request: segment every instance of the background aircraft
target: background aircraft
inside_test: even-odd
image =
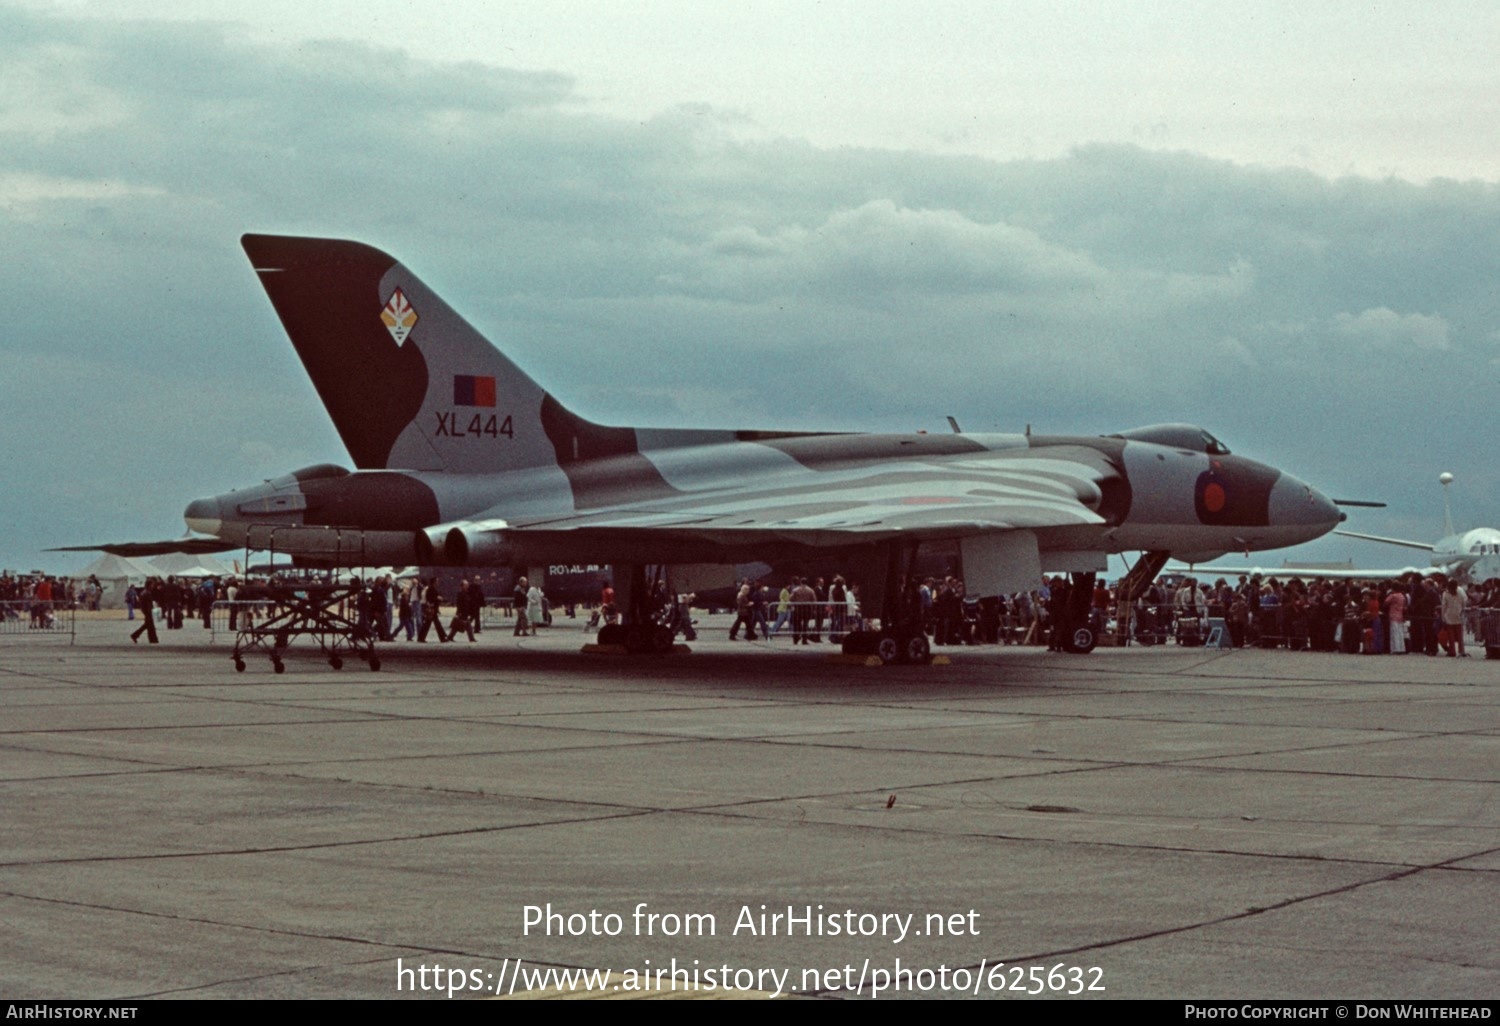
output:
[[[1034,588],[1045,571],[1083,575],[1083,599],[1110,552],[1147,551],[1157,569],[1169,554],[1196,559],[1297,544],[1323,535],[1343,518],[1329,498],[1289,474],[1236,455],[1206,431],[1187,425],[1159,425],[1103,436],[860,434],[626,428],[597,425],[569,411],[485,339],[408,269],[378,249],[350,241],[250,234],[242,244],[358,469],[323,464],[190,504],[184,515],[196,546],[245,546],[293,553],[301,559],[386,564],[512,565],[610,563],[625,622],[611,638],[639,651],[671,645],[650,622],[642,568],[670,564],[677,591],[696,591],[727,582],[736,564],[836,556],[862,588],[864,608],[886,625],[878,638],[854,638],[852,647],[874,646],[884,659],[926,660],[927,640],[916,624],[906,579],[922,544],[957,545],[970,594],[996,595]],[[1080,626],[1069,647],[1092,648],[1092,632]]]
[[[1427,543],[1342,530],[1335,532],[1340,535],[1392,545],[1429,551],[1431,567],[1448,575],[1481,582],[1500,576],[1500,530],[1482,527],[1459,533],[1454,531],[1449,500],[1449,488],[1455,478],[1450,472],[1442,472],[1438,479],[1444,490],[1444,536],[1432,543]]]

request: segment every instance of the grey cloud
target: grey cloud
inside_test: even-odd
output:
[[[1061,159],[1009,162],[842,148],[740,134],[734,114],[688,105],[639,124],[584,113],[567,76],[412,59],[398,50],[335,42],[282,50],[245,44],[227,26],[117,26],[6,10],[17,30],[0,73],[0,268],[8,285],[7,331],[0,335],[0,402],[13,411],[44,400],[80,425],[13,468],[26,479],[47,467],[111,486],[68,495],[66,525],[7,487],[0,517],[14,528],[0,565],[31,562],[34,549],[134,529],[152,537],[179,527],[183,500],[255,477],[278,451],[307,462],[345,458],[236,243],[245,230],[357,237],[395,253],[580,413],[616,423],[822,428],[940,428],[947,412],[971,429],[1105,431],[1160,420],[1198,420],[1235,445],[1336,491],[1377,493],[1456,429],[1451,410],[1488,404],[1493,385],[1470,372],[1472,355],[1493,355],[1500,327],[1500,189],[1480,183],[1343,180],[1124,146],[1083,146]],[[113,498],[138,448],[149,454],[157,486],[125,525]],[[1392,396],[1413,413],[1397,428],[1342,403],[1346,395]],[[119,399],[118,381],[159,409],[181,407],[181,425],[125,426],[142,404]],[[1344,438],[1386,454],[1382,463],[1352,459]],[[1373,346],[1405,363],[1348,358]]]
[[[1390,350],[1414,349],[1418,351],[1445,350],[1449,348],[1449,325],[1442,317],[1417,314],[1399,314],[1385,307],[1361,311],[1358,315],[1340,313],[1334,319],[1334,330],[1338,335],[1364,343],[1372,347]]]
[[[707,242],[706,253],[720,259],[705,266],[715,276],[704,284],[715,290],[741,288],[779,294],[827,289],[851,298],[861,295],[987,293],[1095,287],[1104,276],[1086,257],[1049,244],[1032,231],[1000,223],[978,224],[954,210],[907,209],[881,198],[852,209],[834,210],[815,226],[787,225],[769,236],[742,225],[716,232]]]

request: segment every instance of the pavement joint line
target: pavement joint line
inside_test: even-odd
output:
[[[136,732],[230,730],[246,727],[260,728],[267,727],[315,728],[319,727],[402,723],[411,722],[410,718],[375,717],[331,720],[302,719],[192,724],[170,726],[148,725],[54,729],[31,729],[0,732],[0,738],[67,737]],[[462,718],[427,718],[423,721],[497,729],[523,729],[570,734],[586,733],[606,737],[639,738],[641,744],[699,741],[706,739],[693,735],[679,735],[658,731],[644,732],[558,724],[544,725],[508,723]],[[412,755],[386,755],[345,759],[301,760],[314,763],[349,761],[371,761],[441,757],[445,753],[420,753]],[[477,749],[450,753],[458,755],[506,754],[517,749]],[[588,749],[607,745],[570,745],[541,751]]]
[[[1195,857],[1237,858],[1256,861],[1309,863],[1314,864],[1418,871],[1433,868],[1457,872],[1500,873],[1500,869],[1420,864],[1385,860],[1275,852],[1249,851],[1202,846],[1198,847],[1131,842],[1044,837],[988,831],[955,831],[944,836],[969,840],[996,841],[1035,846],[1102,848],[1130,852],[1160,852]],[[830,820],[815,822],[821,826],[858,831],[878,831],[929,836],[930,831],[899,825],[881,825]],[[718,815],[726,818],[761,819],[727,807],[718,809],[683,809],[666,811],[700,815]],[[1452,862],[1484,857],[1500,849],[1489,848],[1454,856]],[[1115,817],[1087,817],[1093,821],[1114,821]],[[797,820],[799,824],[807,824],[805,817]]]
[[[397,951],[391,956],[346,960],[250,975],[222,979],[180,987],[124,996],[114,1000],[144,1000],[163,997],[188,995],[211,990],[228,984],[249,983],[269,980],[293,978],[309,973],[323,972],[333,968],[347,968],[388,963],[392,957],[402,957],[402,951]],[[420,955],[425,953],[424,949],[414,947],[411,954]],[[345,939],[344,943],[360,943]]]
[[[139,763],[163,772],[264,770],[279,767],[294,767],[586,751],[700,743],[781,745],[851,751],[865,750],[956,758],[994,759],[1020,756],[927,748],[875,748],[865,745],[836,743],[840,735],[880,733],[881,727],[795,734],[748,735],[726,738],[668,732],[613,731],[581,726],[523,724],[528,728],[632,738],[628,743],[571,745],[562,747],[483,749],[412,754],[246,763],[209,763],[181,766],[161,764],[117,754],[12,745],[13,750],[86,758],[106,758]],[[1282,767],[1220,767],[1207,764],[1224,760],[1323,752],[1392,743],[1469,736],[1490,737],[1492,729],[1399,733],[1380,731],[1378,737],[1335,743],[1145,760],[1095,760],[1086,756],[1048,755],[1039,760],[1086,764],[1053,771],[1075,772],[1156,766],[1240,773],[1273,773],[1365,779],[1415,780],[1482,784],[1495,782],[1484,778],[1357,773]],[[245,727],[283,726],[308,728],[377,722],[396,717],[379,716],[334,720],[286,720],[170,726],[138,726],[0,731],[0,737],[38,738],[136,731],[234,729]],[[519,725],[459,717],[416,717],[441,722],[510,727]],[[924,731],[965,730],[969,725],[930,725]],[[98,774],[64,774],[59,777],[108,776],[110,772]],[[1077,717],[1107,721],[1110,717]],[[1175,722],[1170,720],[1146,720],[1150,723]]]
[[[281,972],[261,974],[245,978],[251,980],[290,976],[327,969],[330,965],[356,965],[379,964],[408,953],[418,957],[429,954],[493,961],[501,961],[508,956],[458,949],[382,940],[330,933],[321,933],[139,909],[6,891],[0,891],[0,897],[125,915],[192,923],[224,929],[245,931],[274,936],[293,937],[390,949],[392,953],[387,956],[299,967]],[[191,987],[121,996],[111,1000],[126,1000],[202,990],[235,982],[240,978],[227,978]],[[538,965],[555,965],[561,968],[573,968],[563,963],[533,962]]]
[[[1381,737],[1334,744],[1319,744],[1281,749],[1266,749],[1210,755],[1186,755],[1179,758],[1162,758],[1138,761],[1122,760],[1095,760],[1085,756],[1071,756],[1049,753],[1040,759],[1086,764],[1056,772],[1076,772],[1116,768],[1164,767],[1240,773],[1281,773],[1368,779],[1415,780],[1481,784],[1497,782],[1484,778],[1414,776],[1395,774],[1352,773],[1280,767],[1218,767],[1204,764],[1212,761],[1333,751],[1399,741],[1442,739],[1458,736],[1488,736],[1489,731],[1434,732],[1392,736],[1383,732]],[[984,758],[1021,758],[1000,753],[979,753],[926,748],[899,748],[889,747],[873,750],[905,754],[942,756],[949,758],[971,757]],[[758,740],[764,743],[851,750],[866,750],[864,745],[814,744],[776,736]],[[796,737],[837,737],[838,733],[830,732],[825,734],[797,735]],[[963,729],[932,727],[923,730]],[[1036,758],[1036,753],[1028,753],[1028,757]],[[726,739],[732,742],[746,739]]]
[[[831,798],[864,792],[837,791],[696,806],[670,807],[617,806],[601,802],[601,806],[615,811],[594,816],[573,817],[459,830],[301,845],[234,850],[136,854],[132,855],[0,863],[2,868],[23,868],[46,865],[254,855],[332,849],[354,846],[412,842],[437,838],[599,822],[644,816],[682,814],[750,818],[734,812],[748,807]],[[1220,849],[1031,837],[982,831],[962,831],[948,836],[1033,844],[1085,845],[1133,850],[1153,850],[1195,855],[1214,855],[1258,859],[1275,859],[1357,865],[1402,865],[1388,862],[1290,854],[1249,852]],[[1020,779],[987,777],[915,785],[885,784],[873,791],[909,791],[992,782],[1000,783]],[[917,832],[901,826],[826,821],[815,824],[826,828]],[[418,790],[429,793],[479,797],[478,793],[465,790],[412,789],[394,785],[350,781],[357,786]],[[542,797],[486,792],[484,796],[550,803],[558,800]],[[1444,862],[1458,861],[1485,856],[1500,847],[1457,856]],[[1080,772],[1063,768],[1056,773]],[[1481,871],[1465,866],[1465,872]]]
[[[1267,905],[1208,919],[1198,923],[1186,924],[1081,946],[1034,953],[1000,960],[1010,964],[1022,964],[1058,957],[1114,947],[1124,944],[1189,932],[1271,913],[1311,901],[1353,892],[1367,887],[1396,882],[1430,871],[1448,868],[1447,864],[1456,859],[1446,859],[1439,862],[1404,868],[1384,875],[1286,899]],[[1493,854],[1500,848],[1491,848],[1486,851],[1458,857],[1464,859]]]
[[[631,809],[621,806],[594,816],[583,816],[444,831],[299,844],[237,849],[147,853],[0,862],[0,868],[16,869],[77,864],[105,864],[162,860],[201,859],[323,851],[374,845],[411,843],[446,838],[492,834],[539,827],[592,823],[651,815],[670,810],[647,808]]]
[[[1442,868],[1438,865],[1413,867],[1409,869],[1307,895],[1297,896],[1272,904],[1201,921],[1083,945],[1021,955],[992,958],[966,966],[955,967],[975,971],[984,966],[1007,965],[1030,965],[1056,958],[1088,952],[1117,948],[1126,945],[1196,931],[1279,911],[1303,903],[1354,891],[1372,885],[1398,881],[1434,868]],[[816,995],[827,991],[808,992]]]
[[[211,722],[196,724],[100,726],[48,728],[34,728],[0,729],[0,738],[34,735],[66,736],[138,731],[179,731],[286,726],[331,726],[378,721],[379,717],[358,716],[339,719],[325,719],[315,720],[306,718],[234,722]]]

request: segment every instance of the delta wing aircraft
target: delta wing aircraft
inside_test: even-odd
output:
[[[1299,479],[1231,452],[1208,432],[1188,425],[1157,425],[1099,437],[998,434],[860,434],[607,427],[573,413],[507,358],[406,267],[376,248],[352,241],[248,234],[241,243],[353,459],[355,471],[325,464],[189,504],[184,519],[201,536],[173,545],[269,547],[313,560],[328,557],[330,536],[357,546],[367,564],[480,565],[612,563],[623,623],[599,638],[638,651],[669,648],[672,636],[649,620],[642,569],[663,564],[696,583],[732,573],[733,564],[836,556],[862,587],[863,608],[883,623],[881,634],[851,638],[851,650],[877,651],[887,661],[925,661],[929,654],[906,575],[923,543],[958,544],[969,593],[994,595],[1034,588],[1046,571],[1084,575],[1084,597],[1111,552],[1146,551],[1158,570],[1169,554],[1185,560],[1288,546],[1321,536],[1343,519],[1332,501]],[[1092,632],[1081,626],[1068,643],[1077,652],[1093,647]]]

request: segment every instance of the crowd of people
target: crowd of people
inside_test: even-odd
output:
[[[353,619],[359,629],[382,641],[396,641],[404,637],[407,642],[427,643],[429,634],[435,633],[439,643],[453,642],[462,633],[473,643],[483,628],[483,611],[487,601],[478,579],[463,578],[452,599],[452,613],[445,630],[443,622],[443,606],[450,604],[443,594],[438,577],[400,581],[388,573],[364,583],[355,577],[350,602],[353,606]]]
[[[1308,651],[1467,656],[1467,635],[1485,641],[1486,630],[1500,634],[1500,614],[1481,616],[1479,612],[1500,610],[1500,580],[1465,586],[1440,574],[1411,573],[1398,580],[1343,580],[1314,576],[1239,576],[1235,583],[1164,574],[1133,602],[1127,634],[1136,642],[1203,645],[1214,622],[1222,622],[1232,646],[1282,647]],[[1065,633],[1084,616],[1098,633],[1118,629],[1118,591],[1099,580],[1090,596],[1077,595],[1068,576],[1045,577],[1036,589],[1002,596],[972,596],[956,576],[916,578],[904,581],[900,599],[935,645],[1042,644],[1061,649]],[[857,585],[836,574],[826,577],[789,576],[778,592],[760,580],[742,580],[737,588],[730,640],[789,637],[794,645],[837,641],[868,625]],[[426,641],[434,631],[440,643],[481,633],[487,600],[479,578],[463,579],[450,603],[436,577],[400,580],[387,575],[353,580],[344,615],[381,641]],[[230,631],[249,629],[275,609],[270,586],[233,577],[193,579],[166,576],[129,586],[124,596],[128,620],[143,619],[131,638],[157,641],[157,627],[173,631],[196,619],[208,628],[215,609],[227,606]],[[50,626],[56,609],[98,609],[103,590],[98,580],[0,573],[0,616],[36,627]],[[535,634],[539,625],[551,622],[551,607],[540,585],[519,577],[509,600],[515,635]],[[692,634],[691,596],[670,596],[660,581],[648,603],[677,633]],[[605,583],[592,624],[615,622],[613,590]],[[442,608],[451,604],[453,612],[444,624]]]
[[[1223,621],[1231,645],[1380,654],[1413,653],[1467,655],[1466,634],[1484,639],[1485,623],[1477,611],[1500,609],[1500,579],[1467,587],[1443,576],[1414,574],[1396,581],[1351,581],[1322,578],[1242,576],[1235,585],[1220,577],[1211,583],[1169,576],[1151,584],[1133,603],[1127,635],[1139,643],[1205,644],[1214,620]],[[1118,629],[1118,590],[1099,580],[1088,595],[1075,594],[1076,585],[1066,576],[1056,574],[1029,591],[982,597],[967,593],[963,581],[953,576],[918,578],[905,582],[901,599],[935,645],[1032,644],[1063,650],[1067,632],[1083,619],[1098,633]],[[794,644],[835,641],[866,624],[856,586],[837,575],[830,580],[791,577],[776,596],[762,581],[745,580],[739,585],[729,639],[773,639],[788,631]]]
[[[54,626],[56,609],[99,609],[103,588],[96,577],[78,580],[39,573],[15,574],[8,572],[0,573],[0,619],[12,624],[18,624],[24,620],[29,629],[45,629]]]
[[[1189,576],[1172,587],[1154,583],[1140,601],[1136,630],[1164,634],[1168,622],[1179,641],[1204,635],[1208,620],[1223,619],[1234,647],[1249,645],[1327,652],[1467,656],[1466,633],[1484,641],[1488,627],[1480,612],[1500,608],[1500,579],[1468,587],[1447,576],[1412,573],[1394,581],[1349,580],[1294,576],[1286,578],[1241,575],[1233,586],[1222,577],[1207,585]]]
[[[139,611],[141,623],[130,635],[133,642],[138,642],[144,634],[150,644],[158,644],[157,617],[159,613],[163,629],[181,630],[188,621],[200,620],[204,628],[211,629],[213,611],[219,602],[231,602],[231,629],[235,629],[233,621],[240,615],[243,590],[236,578],[230,577],[222,581],[211,576],[197,581],[169,576],[164,579],[160,577],[148,577],[142,585],[129,584],[125,594],[127,619],[134,621]],[[251,622],[252,614],[245,611],[245,623]]]
[[[745,640],[753,641],[760,637],[770,640],[785,631],[790,634],[793,644],[821,643],[826,629],[830,641],[838,642],[846,633],[862,628],[863,622],[857,585],[848,584],[840,574],[831,579],[791,576],[776,595],[767,584],[747,579],[740,582],[735,601],[736,616],[729,633],[730,640],[738,640],[741,626],[745,628]]]
[[[337,611],[360,633],[386,642],[404,639],[424,643],[434,631],[440,642],[451,642],[462,632],[473,642],[482,630],[485,597],[478,581],[463,580],[455,596],[446,630],[442,621],[442,607],[449,604],[441,592],[437,578],[398,581],[392,574],[367,579],[352,578]],[[165,629],[180,629],[188,620],[200,620],[205,628],[211,628],[216,609],[226,611],[229,631],[247,631],[276,614],[280,606],[279,594],[313,582],[298,579],[244,580],[232,576],[223,578],[207,577],[196,583],[179,582],[174,578],[150,578],[140,587],[132,585],[126,593],[127,619],[134,620],[138,611],[143,623],[131,636],[136,642],[144,634],[152,644],[157,642],[157,616]]]
[[[738,640],[743,625],[747,641],[763,637],[769,640],[789,633],[794,645],[841,641],[849,633],[868,628],[870,618],[878,619],[878,611],[866,611],[861,604],[859,585],[838,574],[829,577],[791,576],[777,593],[761,581],[742,580],[735,601],[736,618],[729,631],[730,640]],[[963,581],[953,576],[912,579],[904,584],[902,599],[936,645],[951,645],[1012,642],[1021,640],[1014,632],[1015,626],[1032,622],[1033,610],[1046,608],[1032,604],[1035,593],[982,598],[965,592]]]

